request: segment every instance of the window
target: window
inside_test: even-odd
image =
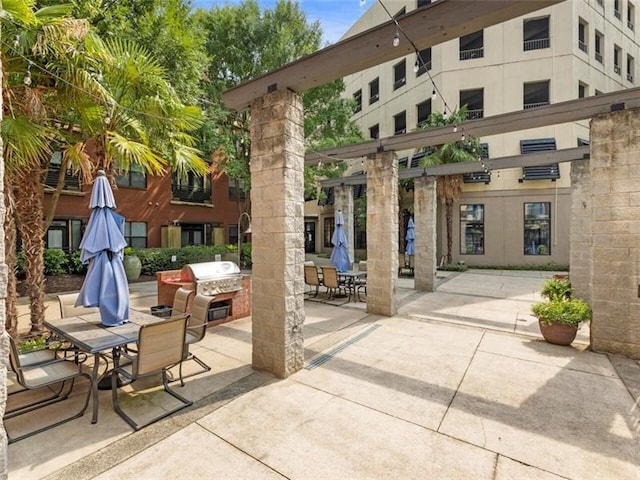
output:
[[[70,252],[78,250],[82,237],[82,224],[81,220],[69,219],[71,220],[53,220],[46,233],[45,238],[45,248],[50,249],[61,249],[66,252]]]
[[[379,137],[379,124],[377,124],[369,128],[369,135],[371,139],[378,139]]]
[[[549,22],[549,16],[541,18],[533,19],[525,19],[523,22],[523,38],[524,42],[523,47],[524,51],[534,50],[548,48],[550,47]]]
[[[375,78],[372,82],[369,83],[369,103],[370,105],[378,101],[379,99],[379,78]]]
[[[584,98],[587,96],[587,92],[588,86],[585,84],[581,82],[579,82],[578,85],[578,98]]]
[[[49,161],[48,167],[46,172],[45,185],[49,187],[56,188],[61,169],[62,169],[62,151],[54,151]],[[63,190],[72,190],[76,191],[80,190],[80,175],[74,175],[71,170],[67,170],[65,174]]]
[[[617,19],[621,19],[622,17],[620,9],[620,0],[614,0],[614,15]]]
[[[633,31],[634,29],[634,25],[635,9],[634,5],[630,2],[628,2],[627,5],[627,27]]]
[[[331,247],[333,246],[331,242],[335,226],[334,225],[334,217],[324,217],[324,232],[323,241],[324,247]]]
[[[432,52],[430,47],[423,50],[419,51],[417,60],[418,64],[418,68],[416,72],[416,78],[422,75],[428,71],[432,69]]]
[[[483,51],[483,30],[471,34],[463,36],[459,38],[459,58],[461,61],[470,59],[481,58],[484,56]]]
[[[483,89],[461,90],[459,96],[460,99],[459,106],[467,106],[467,119],[478,119],[483,118]]]
[[[209,245],[211,241],[212,224],[206,224],[181,224],[181,246],[204,245]]]
[[[130,169],[127,173],[120,175],[116,175],[116,183],[119,187],[146,188],[146,175],[143,168],[140,165],[132,164]]]
[[[193,203],[211,203],[212,192],[211,187],[211,181],[209,176],[202,177],[189,172],[185,178],[181,178],[176,175],[173,175],[172,184],[172,189],[173,199]]]
[[[418,0],[417,3],[417,8],[421,8],[422,7],[430,4],[432,0]]]
[[[534,108],[546,105],[549,105],[549,89],[550,81],[548,80],[536,82],[524,83],[523,94],[523,108],[526,109]]]
[[[426,123],[432,111],[431,98],[427,100],[422,102],[416,105],[417,111],[417,127],[420,128]]]
[[[484,254],[484,204],[472,204],[466,205],[464,204],[460,206],[460,253],[465,254],[480,255]]]
[[[246,198],[246,194],[245,190],[242,185],[242,182],[236,179],[228,177],[228,199],[234,201],[244,201]]]
[[[524,255],[551,255],[550,211],[551,213],[550,202],[538,202],[534,203],[524,203]]]
[[[634,74],[633,76],[635,65],[634,59],[631,55],[627,55],[627,81],[633,83],[634,79]]]
[[[353,97],[355,102],[354,113],[359,113],[362,109],[362,90],[360,89],[353,94]]]
[[[235,245],[239,244],[238,243],[238,225],[236,224],[230,224],[228,230],[228,244]]]
[[[596,29],[595,34],[595,58],[598,62],[603,63],[603,56],[604,38],[603,34],[599,32]]]
[[[588,24],[584,20],[580,18],[578,28],[578,45],[579,49],[588,54]]]
[[[523,175],[519,182],[527,180],[550,180],[554,181],[560,177],[559,164],[557,163],[546,165],[526,166],[522,168]],[[541,139],[521,140],[520,143],[521,155],[529,154],[552,150],[556,150],[556,142],[555,138],[539,138]]]
[[[406,84],[406,61],[405,59],[393,66],[394,74],[394,78],[393,89],[395,90]]]
[[[147,226],[145,222],[125,222],[125,228],[124,235],[128,245],[135,249],[143,248],[147,248]]]
[[[617,74],[621,74],[621,60],[622,52],[620,47],[616,45],[614,45],[613,58],[614,67],[613,68],[615,73]]]
[[[406,111],[402,111],[402,112],[396,115],[394,115],[394,135],[396,135],[406,133]]]

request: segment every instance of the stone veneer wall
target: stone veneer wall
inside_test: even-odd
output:
[[[398,226],[399,222],[398,187],[398,163],[394,152],[382,152],[367,160],[367,313],[390,316],[397,314],[398,258]]]
[[[591,347],[596,351],[615,353],[640,359],[640,161],[640,109],[616,112],[596,117],[591,121],[591,148],[590,169],[592,186],[591,191],[591,256],[592,260],[591,283],[591,302],[594,314],[591,326]],[[571,248],[580,248],[579,242],[572,237]],[[579,262],[572,268],[587,268]]]
[[[335,212],[341,209],[344,219],[344,227],[348,242],[348,253],[351,265],[353,267],[354,259],[354,243],[355,245],[354,216],[353,186],[349,185],[344,186],[337,186],[334,190],[334,206]]]
[[[575,296],[591,303],[592,250],[591,245],[592,236],[591,232],[592,208],[591,190],[592,186],[589,160],[572,161],[571,170],[571,197],[570,240],[570,277]]]
[[[251,106],[252,124],[251,134],[252,222],[252,330],[253,346],[252,351],[253,367],[271,372],[282,379],[303,368],[304,281],[303,271],[304,259],[304,141],[302,101],[299,96],[288,90],[278,90],[253,101]]]
[[[437,243],[437,208],[436,185],[436,177],[420,177],[414,179],[414,212],[415,234],[415,265],[414,274],[416,290],[431,292],[435,291],[435,285],[437,269],[437,257],[436,253]]]

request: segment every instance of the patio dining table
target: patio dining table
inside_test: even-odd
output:
[[[366,279],[367,275],[367,271],[351,270],[344,272],[338,272],[338,277],[343,280],[347,289],[349,293],[348,301],[351,301],[351,297],[353,297],[353,301],[355,302],[357,298],[356,294],[357,282],[359,280]]]
[[[130,310],[129,322],[118,326],[105,326],[101,324],[100,312],[79,315],[71,317],[49,320],[44,321],[44,325],[61,338],[68,341],[84,352],[94,355],[94,363],[92,373],[92,424],[97,423],[98,415],[98,386],[100,381],[108,372],[108,361],[104,354],[111,349],[113,355],[118,355],[121,348],[130,343],[135,343],[138,339],[140,329],[142,325],[154,323],[165,319],[146,313],[134,310]],[[101,358],[105,361],[106,365],[105,371],[100,375],[99,368]]]

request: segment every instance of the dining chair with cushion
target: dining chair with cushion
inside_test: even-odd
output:
[[[323,277],[322,284],[328,289],[328,299],[334,298],[344,286],[340,281],[336,267],[330,266],[322,266],[322,273]]]
[[[59,304],[61,318],[66,318],[73,317],[79,315],[92,313],[99,312],[99,308],[93,307],[75,306],[79,293],[75,293],[61,294],[57,296]]]
[[[47,395],[29,403],[19,402],[19,406],[11,407],[8,401],[4,419],[7,420],[67,399],[73,390],[76,379],[81,377],[88,380],[87,393],[81,408],[78,412],[57,421],[12,438],[7,432],[10,444],[53,428],[82,416],[87,408],[91,392],[91,376],[82,371],[82,364],[87,356],[83,354],[78,354],[71,357],[60,357],[52,350],[48,348],[21,354],[14,339],[10,337],[9,362],[17,382],[21,388],[8,394],[8,399],[27,395],[33,391],[45,391]],[[43,415],[37,419],[48,418]]]
[[[114,368],[111,376],[112,398],[114,409],[134,430],[138,430],[172,414],[194,403],[170,389],[167,372],[171,368],[180,364],[184,359],[186,330],[189,314],[182,314],[165,320],[141,326],[137,343],[137,355],[131,355],[123,351],[122,355],[128,359],[128,364],[120,364],[120,355],[114,355]],[[124,412],[119,402],[118,383],[118,376],[130,381],[161,374],[164,391],[180,401],[179,405],[152,418],[141,423],[137,423],[132,417]],[[137,391],[135,395],[145,395]]]
[[[319,293],[319,288],[322,284],[319,276],[318,269],[315,265],[304,265],[304,278],[305,284],[311,287],[311,288],[315,287],[315,294],[312,296],[316,298]],[[312,290],[308,290],[310,291],[305,293],[311,294]]]
[[[191,299],[195,293],[193,290],[189,290],[182,287],[179,287],[174,296],[172,308],[172,316],[187,313],[189,305]]]
[[[197,294],[193,301],[191,314],[188,322],[186,334],[184,361],[193,360],[201,366],[203,370],[184,376],[182,373],[182,362],[180,365],[180,372],[179,374],[182,386],[184,386],[184,379],[211,370],[211,368],[189,350],[190,346],[203,340],[207,331],[209,310],[216,297]]]

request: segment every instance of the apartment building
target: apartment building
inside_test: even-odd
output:
[[[244,193],[226,176],[216,179],[212,176],[204,178],[192,175],[185,179],[179,179],[169,173],[163,176],[149,176],[134,167],[127,175],[117,176],[114,191],[118,213],[125,217],[125,237],[129,245],[135,248],[166,247],[178,247],[190,245],[212,245],[237,244],[240,203],[244,202]],[[89,201],[92,186],[84,184],[79,176],[70,173],[65,176],[65,186],[57,205],[55,217],[45,236],[46,248],[59,248],[68,252],[78,250],[82,235],[90,214]],[[59,152],[53,158],[46,184],[51,187],[56,186],[58,171],[54,166],[60,163]],[[44,205],[46,210],[52,197],[50,192],[45,194]]]
[[[433,111],[448,112],[466,104],[469,120],[521,110],[632,87],[638,85],[640,49],[637,31],[638,15],[634,0],[568,0],[561,3],[503,23],[366,70],[345,78],[346,96],[354,99],[357,105],[353,118],[369,138],[381,138],[416,130]],[[455,206],[453,259],[472,265],[516,265],[540,263],[569,264],[570,163],[485,172],[481,167],[476,173],[464,175],[463,194]],[[482,138],[482,157],[493,158],[587,145],[589,141],[589,121],[544,127]],[[327,198],[314,217],[310,206],[306,229],[320,229],[315,247],[320,250],[330,249],[332,226],[331,189],[327,189]],[[344,36],[351,36],[390,19],[380,2],[375,2]],[[430,0],[383,1],[390,15],[399,16],[416,8],[428,7]],[[411,191],[403,191],[400,245],[404,246],[403,231],[412,212],[413,198]],[[400,168],[419,166],[420,156],[414,151],[397,152]],[[444,216],[439,212],[438,255],[445,254]],[[356,232],[356,254],[364,252],[366,236]],[[364,161],[351,160],[351,174],[362,174]],[[355,188],[353,196],[362,196],[364,189]],[[399,42],[408,41],[399,34]]]

